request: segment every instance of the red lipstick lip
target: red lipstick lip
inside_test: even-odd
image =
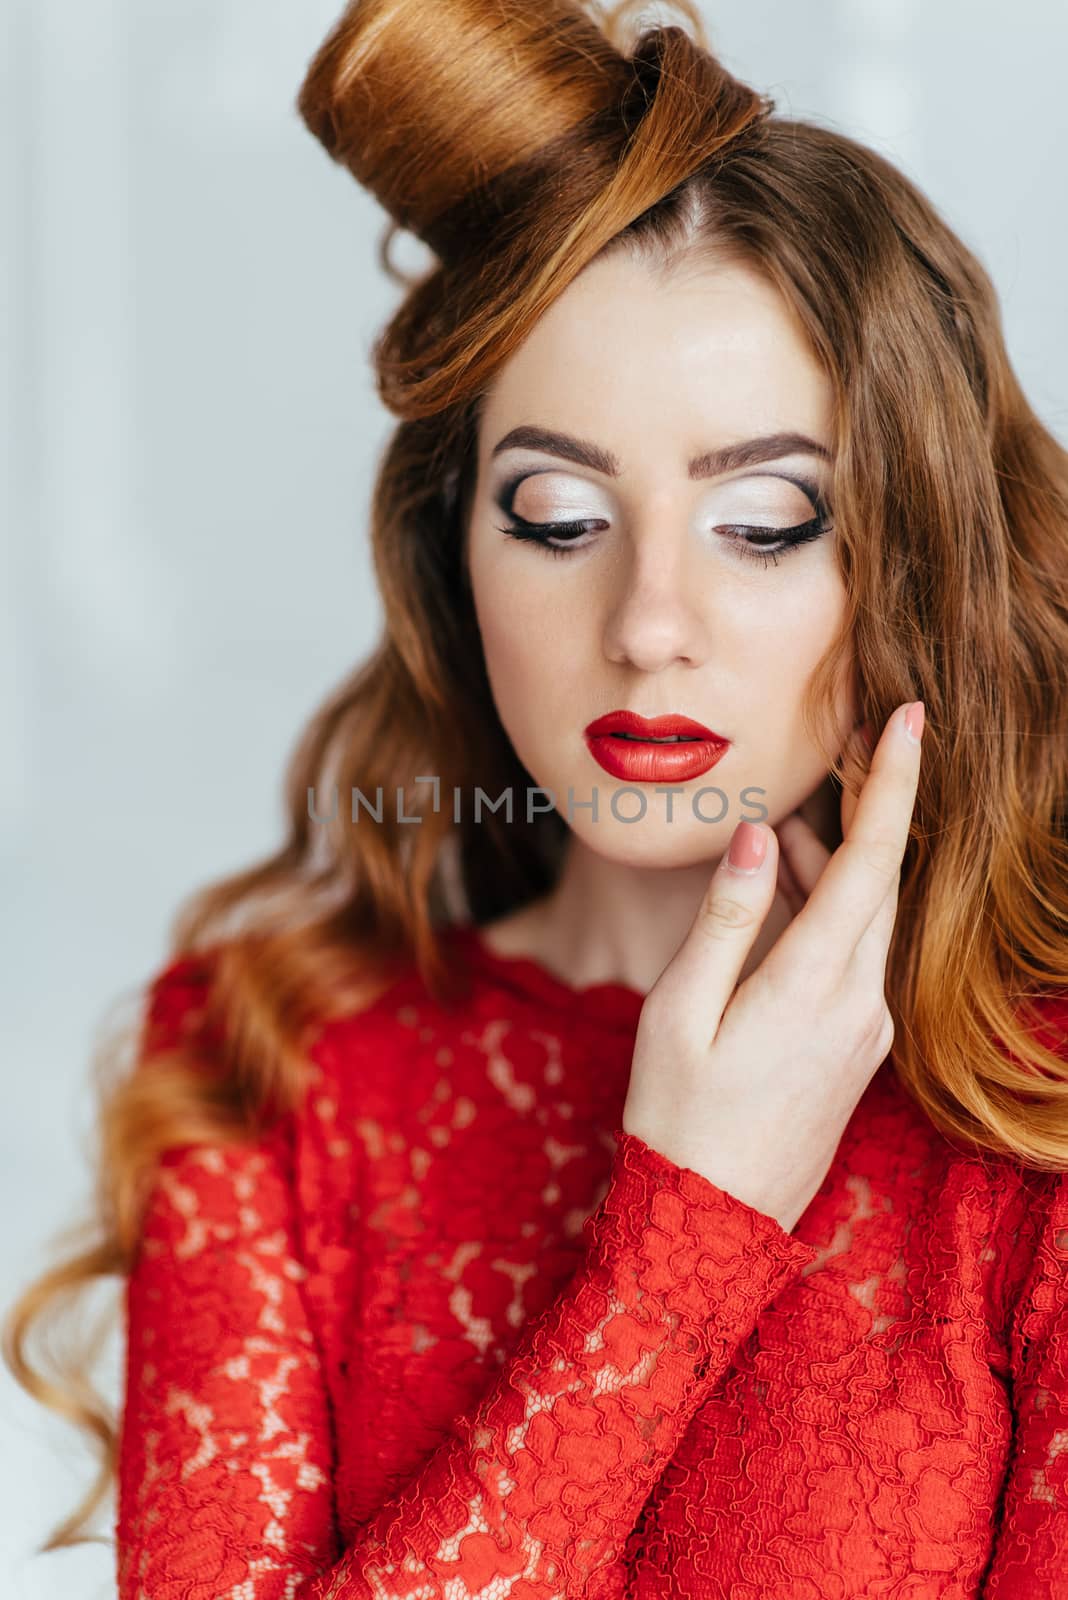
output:
[[[726,746],[730,741],[690,718],[675,713],[648,719],[628,709],[610,712],[596,719],[586,727],[584,735],[588,738],[616,733],[628,733],[640,738],[664,738],[675,736],[710,741]]]
[[[731,742],[689,718],[674,714],[648,719],[629,711],[623,710],[609,713],[591,722],[584,731],[589,752],[604,771],[626,782],[682,783],[698,777],[719,761]],[[653,743],[653,737],[664,739],[678,735],[680,743]],[[621,733],[632,734],[632,738],[615,737]]]

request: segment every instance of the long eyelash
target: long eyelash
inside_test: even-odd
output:
[[[737,536],[734,542],[745,558],[760,562],[762,566],[777,565],[783,556],[829,532],[829,515],[826,507],[821,507],[811,519],[789,528],[772,530],[756,528],[750,525],[721,525]],[[521,518],[513,512],[514,523],[506,526],[497,525],[499,531],[522,542],[531,542],[555,557],[568,556],[575,552],[566,546],[551,545],[549,538],[573,538],[589,530],[586,521],[534,523]],[[774,536],[768,541],[785,547],[774,551],[761,549],[758,535]]]
[[[757,531],[744,525],[726,525],[732,533],[739,535],[736,541],[737,547],[745,558],[759,561],[763,566],[778,565],[779,560],[804,544],[819,538],[829,530],[829,520],[826,511],[820,511],[807,521],[790,528],[774,530],[774,543],[784,545],[782,549],[772,551],[763,549],[753,535]]]
[[[573,553],[569,548],[550,545],[547,540],[551,537],[575,537],[589,531],[588,520],[537,523],[528,521],[512,511],[513,523],[507,526],[497,526],[499,531],[520,541],[534,543],[553,556],[567,556]],[[588,519],[594,522],[598,519]]]

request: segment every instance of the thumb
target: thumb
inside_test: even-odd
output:
[[[778,842],[773,829],[743,820],[737,825],[728,848],[713,873],[687,937],[657,983],[686,997],[686,1005],[699,1004],[701,1029],[714,1034],[738,982],[740,972],[773,903],[777,884]]]

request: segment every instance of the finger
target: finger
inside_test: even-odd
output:
[[[799,812],[793,812],[775,827],[780,841],[779,886],[796,918],[832,857],[831,852]],[[874,928],[876,948],[881,948],[881,958],[885,964],[887,946],[891,935],[897,906],[898,882],[896,878],[887,892],[886,900],[860,941],[863,946],[871,937]],[[851,807],[855,811],[855,798]],[[846,819],[843,815],[843,832]]]
[[[780,847],[792,875],[805,899],[811,894],[831,858],[831,853],[808,822],[796,810],[781,821],[777,827]]]
[[[870,722],[865,722],[854,729],[852,737],[857,745],[857,757],[865,774],[869,769],[876,742]],[[840,804],[841,830],[843,839],[849,836],[853,817],[857,806],[858,796],[843,784]]]
[[[780,844],[780,887],[794,905],[790,892],[792,878],[804,904],[833,854],[798,809],[775,825]],[[855,727],[850,737],[856,742],[859,760],[866,771],[869,767],[875,742],[870,723],[866,722]],[[847,836],[858,798],[843,786],[841,798],[841,829],[843,838]]]
[[[894,882],[857,944],[853,958],[855,967],[862,981],[885,991],[885,986],[890,945],[896,921],[899,901],[899,880]]]
[[[855,814],[859,796],[851,791],[847,786],[843,785],[840,807],[842,839],[849,837],[853,818]]]
[[[777,889],[789,908],[792,916],[798,915],[807,898],[797,881],[790,867],[785,851],[782,846],[782,839],[780,833],[780,849],[778,862]]]
[[[917,792],[921,746],[906,734],[905,721],[908,705],[899,706],[884,727],[852,816],[849,833],[827,865],[794,928],[804,922],[805,938],[811,937],[840,973],[899,877]]]
[[[876,981],[885,987],[890,946],[898,912],[900,892],[900,870],[894,877],[885,897],[859,941],[855,953],[855,959],[862,964],[871,981]]]
[[[882,996],[885,1007],[890,944],[896,920],[897,896],[889,895],[857,945],[850,968],[850,981],[861,991],[867,994]],[[860,1089],[870,1080],[871,1062],[864,1064],[858,1056],[857,1065],[863,1079]],[[894,1041],[891,1031],[888,1047],[881,1057],[884,1061]]]
[[[736,828],[730,845],[713,873],[687,937],[658,980],[657,990],[667,993],[677,988],[680,995],[700,994],[702,1000],[698,1022],[703,1037],[717,1029],[728,1002],[737,985],[739,975],[774,900],[779,853],[773,828],[743,821]],[[738,870],[730,860],[734,851],[763,843],[763,858],[748,870]]]

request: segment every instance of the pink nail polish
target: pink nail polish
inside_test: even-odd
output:
[[[743,872],[753,872],[759,868],[765,858],[767,846],[767,837],[763,830],[751,823],[743,820],[738,825],[732,837],[727,856],[728,864],[732,869]]]
[[[925,721],[925,708],[922,701],[917,701],[910,704],[905,713],[904,720],[906,732],[915,743],[920,743]]]

